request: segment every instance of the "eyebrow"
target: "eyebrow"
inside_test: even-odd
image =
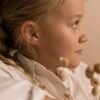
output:
[[[69,17],[69,21],[70,20],[76,17],[77,18],[81,18],[85,15],[81,14],[77,15],[79,14],[76,14],[76,15]]]

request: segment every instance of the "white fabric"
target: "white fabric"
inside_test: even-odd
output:
[[[52,97],[47,91],[43,90],[40,88],[36,86],[34,86],[34,89],[31,83],[26,79],[22,72],[21,72],[15,68],[11,66],[4,64],[1,60],[0,63],[0,100],[45,100],[43,99],[45,95],[51,96]],[[91,89],[90,90],[91,86],[89,80],[86,78],[84,74],[85,68],[86,64],[85,66],[82,62],[79,67],[77,69],[76,68],[74,73],[69,70],[65,68],[64,71],[64,73],[66,80],[62,82],[66,87],[70,87],[70,90],[74,98],[74,100],[100,100],[95,97],[96,98],[92,98],[94,97],[87,94],[90,93]]]
[[[92,87],[90,81],[85,75],[85,71],[87,67],[87,65],[82,62],[81,62],[79,66],[73,71],[69,71],[69,70],[65,68],[64,71],[65,78],[66,78],[64,82],[62,82],[66,85],[64,86],[68,86],[69,84],[70,90],[74,98],[74,100],[100,100],[100,96],[93,96],[91,92]]]
[[[76,70],[75,77],[77,76],[77,77],[80,81],[81,87],[83,87],[85,94],[86,92],[89,97],[89,99],[94,100],[100,100],[100,95],[96,96],[93,96],[91,92],[92,88],[93,88],[89,79],[86,77],[85,72],[87,67],[88,67],[85,63],[81,62],[79,66],[78,66]],[[100,78],[98,74],[98,79],[100,82]]]
[[[1,61],[0,62],[0,100],[43,100],[44,96],[49,94],[45,91],[34,85],[34,89],[33,87],[29,81],[25,79],[27,78],[21,73],[23,72],[21,72],[15,68],[11,66],[9,66],[5,64]]]

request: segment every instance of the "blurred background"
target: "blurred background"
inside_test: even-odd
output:
[[[82,56],[82,60],[87,63],[91,65],[95,63],[100,62],[100,0],[86,0],[86,8],[85,15],[82,22],[82,27],[85,31],[88,38],[88,41],[86,46],[83,52]]]

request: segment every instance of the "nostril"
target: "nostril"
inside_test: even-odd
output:
[[[87,42],[89,40],[86,38],[87,37],[83,38],[83,42]]]
[[[84,43],[88,41],[88,38],[84,35],[82,35],[79,39],[79,43]]]

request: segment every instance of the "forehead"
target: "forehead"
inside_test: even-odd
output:
[[[83,16],[84,14],[84,2],[85,4],[84,0],[66,0],[61,8],[62,9],[61,12],[65,15],[67,16],[65,17],[71,18],[72,17],[79,16]]]

